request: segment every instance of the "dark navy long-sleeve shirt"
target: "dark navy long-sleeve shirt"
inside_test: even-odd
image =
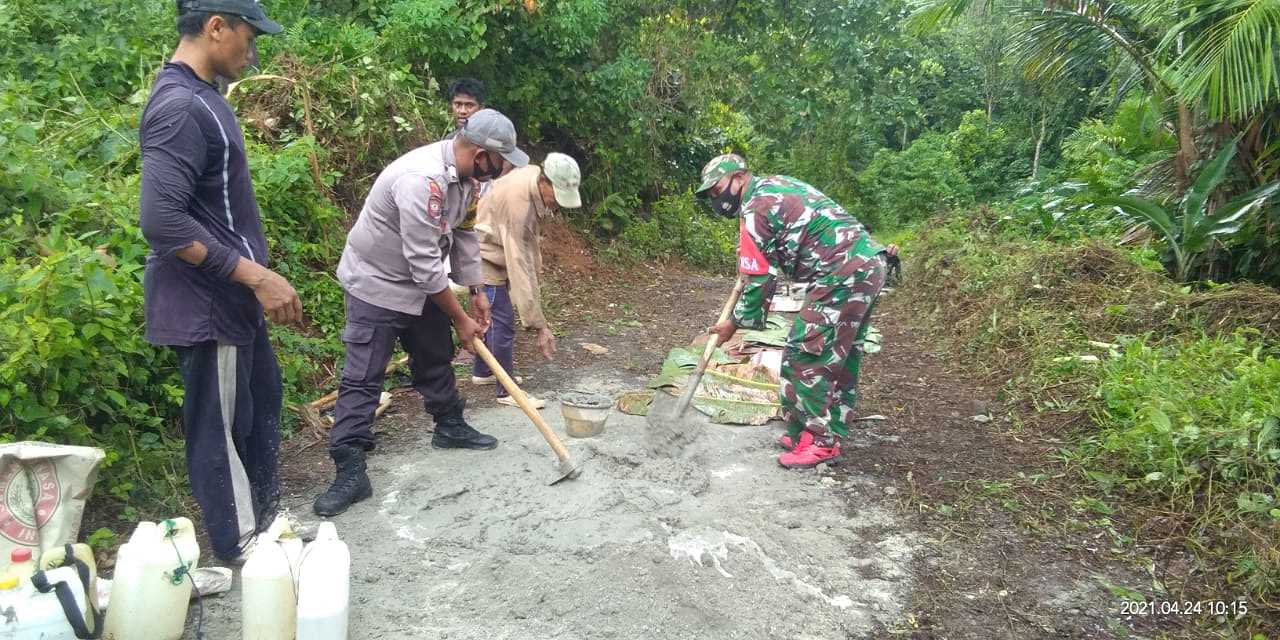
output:
[[[147,260],[144,282],[147,340],[158,345],[188,346],[209,341],[240,345],[248,344],[263,321],[263,309],[250,289],[229,279],[242,256],[266,266],[267,248],[246,157],[243,135],[231,107],[213,85],[202,80],[187,64],[167,62],[158,76],[142,116],[140,131],[142,162],[140,227],[152,250]],[[174,255],[199,240],[209,251],[203,263],[194,267]]]

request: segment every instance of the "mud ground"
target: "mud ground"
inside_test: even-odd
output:
[[[926,330],[891,295],[877,313],[885,350],[866,361],[860,415],[883,415],[850,438],[843,462],[810,472],[785,472],[776,465],[778,425],[731,427],[701,423],[696,443],[675,459],[651,456],[644,445],[645,419],[613,412],[601,437],[565,440],[585,470],[577,480],[546,486],[555,468],[550,450],[519,410],[493,403],[493,389],[467,384],[465,355],[458,362],[470,421],[502,441],[493,452],[438,451],[430,447],[430,424],[411,389],[396,389],[393,409],[378,422],[379,444],[369,463],[376,496],[334,519],[353,554],[351,638],[914,638],[1208,638],[1181,619],[1120,616],[1121,587],[1140,587],[1152,577],[1129,559],[1112,552],[1107,526],[1069,511],[1064,500],[1040,500],[1006,490],[1013,479],[1058,473],[1050,456],[1061,441],[1011,425],[995,384],[975,379],[934,347]],[[670,347],[686,344],[714,318],[732,281],[657,267],[622,273],[606,270],[567,239],[559,255],[549,256],[548,308],[561,342],[555,362],[534,355],[531,337],[520,335],[516,363],[529,391],[550,401],[542,415],[564,436],[556,395],[570,389],[615,393],[641,387]],[[285,507],[304,520],[314,521],[309,504],[331,479],[332,467],[320,443],[301,433],[284,446]],[[205,600],[205,638],[239,637],[239,594],[235,591]],[[603,346],[607,352],[592,353],[583,344]],[[187,637],[194,638],[195,606]]]
[[[353,553],[351,638],[810,638],[863,637],[885,628],[900,616],[912,584],[908,571],[917,542],[890,511],[870,502],[850,511],[829,473],[789,474],[776,465],[775,429],[699,425],[703,435],[678,458],[652,458],[644,448],[645,419],[614,413],[601,436],[568,441],[584,472],[575,480],[547,486],[554,472],[548,447],[515,408],[484,407],[471,412],[474,425],[503,439],[491,453],[431,450],[423,429],[370,458],[376,496],[334,519]],[[219,638],[238,635],[237,592],[206,601],[206,637]],[[629,388],[637,381],[587,370],[576,381],[575,388],[609,393]],[[555,403],[544,412],[550,425],[564,435]],[[304,514],[309,492],[294,505]]]

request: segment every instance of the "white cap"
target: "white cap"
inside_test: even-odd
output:
[[[581,177],[578,165],[574,159],[567,155],[553,152],[548,154],[543,164],[543,173],[553,184],[556,202],[562,207],[575,208],[581,207],[579,188]]]

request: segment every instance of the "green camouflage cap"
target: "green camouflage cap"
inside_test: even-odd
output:
[[[738,155],[730,153],[717,156],[705,165],[701,173],[702,182],[694,194],[701,194],[711,188],[725,176],[738,171],[747,171],[747,165],[745,159]]]

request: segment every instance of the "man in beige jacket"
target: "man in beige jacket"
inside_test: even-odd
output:
[[[480,201],[476,229],[479,233],[485,291],[491,308],[491,324],[485,336],[486,345],[504,369],[513,376],[513,354],[516,310],[524,329],[538,331],[536,344],[546,358],[551,359],[556,349],[554,336],[542,310],[539,277],[542,261],[540,247],[540,226],[542,219],[555,213],[559,207],[576,208],[582,206],[579,192],[580,172],[577,163],[565,154],[549,153],[542,168],[535,165],[518,168],[492,183],[492,187]],[[495,384],[494,374],[482,360],[476,360],[472,381],[478,385]],[[497,390],[498,402],[510,405],[516,404],[499,384]],[[544,401],[530,396],[531,403],[539,409],[546,405]]]

